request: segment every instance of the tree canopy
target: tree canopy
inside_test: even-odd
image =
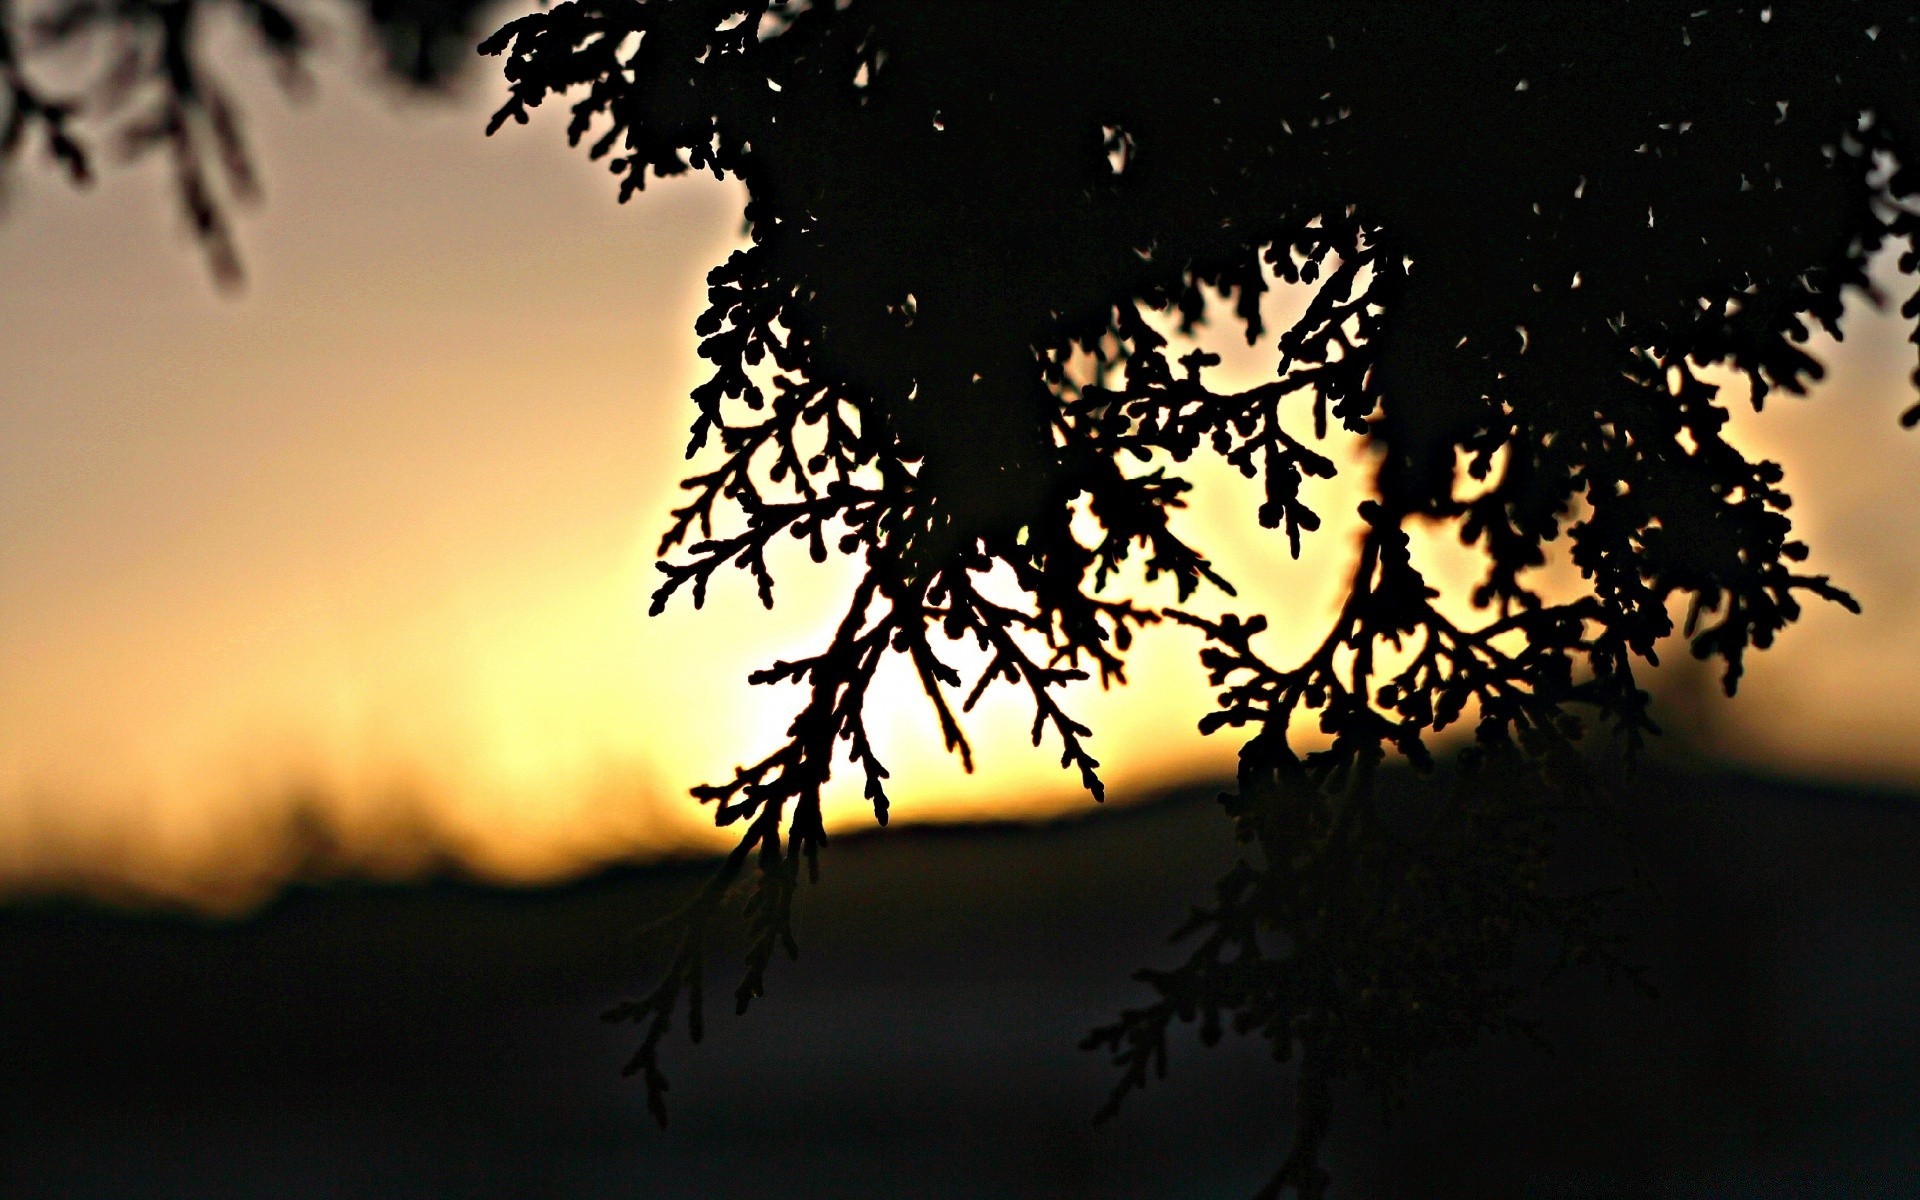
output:
[[[884,656],[909,658],[951,749],[970,755],[959,715],[996,681],[1027,693],[1035,725],[1098,798],[1098,767],[1056,690],[1088,672],[1120,683],[1132,631],[1164,615],[1200,628],[1219,706],[1203,725],[1245,731],[1237,790],[1223,799],[1251,853],[1186,927],[1196,946],[1177,968],[1143,973],[1156,998],[1090,1037],[1123,1071],[1114,1100],[1165,1066],[1171,1024],[1258,1034],[1299,1065],[1294,1147],[1265,1193],[1324,1194],[1318,1151],[1338,1078],[1391,1088],[1428,1052],[1510,1024],[1514,950],[1523,929],[1554,929],[1576,957],[1608,956],[1592,896],[1555,896],[1542,881],[1557,803],[1583,786],[1574,743],[1596,722],[1632,746],[1653,727],[1636,673],[1673,629],[1679,601],[1693,655],[1721,660],[1731,694],[1749,649],[1767,647],[1811,596],[1852,606],[1791,537],[1782,470],[1732,445],[1710,364],[1744,375],[1755,407],[1822,376],[1804,344],[1816,327],[1837,335],[1848,290],[1873,293],[1868,260],[1915,231],[1918,13],[1893,2],[1268,3],[575,0],[509,23],[481,47],[505,58],[511,93],[495,127],[558,95],[572,102],[570,136],[619,175],[623,197],[656,179],[704,169],[745,183],[750,245],[711,272],[691,453],[705,463],[665,540],[656,608],[738,566],[773,600],[766,548],[784,534],[864,564],[843,620],[818,654],[755,675],[810,687],[783,745],[698,795],[745,832],[663,983],[624,1011],[647,1026],[637,1060],[663,1118],[657,1046],[682,1000],[698,1037],[701,926],[725,883],[754,863],[744,1009],[789,926],[796,881],[825,840],[819,798],[841,744],[884,822],[887,772],[868,738],[862,700]],[[1193,455],[1215,453],[1265,485],[1259,520],[1297,545],[1321,524],[1302,485],[1335,469],[1303,430],[1366,435],[1374,483],[1346,600],[1317,651],[1296,664],[1261,657],[1262,614],[1211,620],[1139,607],[1111,586],[1130,558],[1192,592],[1228,583],[1168,523]],[[1303,317],[1278,333],[1277,377],[1238,393],[1210,385],[1211,355],[1174,355],[1143,311],[1174,312],[1189,329],[1218,290],[1252,342],[1270,278],[1317,285]],[[1449,520],[1484,559],[1476,625],[1448,621],[1408,553],[1407,524]],[[1388,751],[1428,766],[1431,735],[1465,719],[1474,733],[1446,801],[1409,824],[1371,782]],[[1578,599],[1549,603],[1530,574],[1562,538],[1586,585]],[[985,672],[967,680],[942,657],[964,640],[989,654]],[[1302,756],[1293,745],[1310,721],[1332,741]]]
[[[686,920],[680,949],[658,987],[619,1012],[645,1028],[635,1065],[665,1120],[659,1046],[678,1013],[699,1037],[704,931],[734,883],[744,883],[750,938],[742,1010],[792,935],[794,894],[825,840],[820,792],[840,762],[859,773],[883,823],[888,773],[868,735],[864,701],[883,659],[909,660],[950,749],[970,761],[963,714],[990,685],[1013,687],[1096,799],[1099,768],[1059,689],[1089,674],[1119,684],[1138,627],[1168,618],[1197,628],[1220,705],[1202,725],[1244,733],[1237,788],[1222,799],[1249,853],[1187,925],[1192,950],[1171,970],[1142,972],[1152,998],[1088,1038],[1121,1069],[1113,1103],[1165,1067],[1172,1026],[1260,1035],[1298,1068],[1294,1144],[1265,1193],[1325,1194],[1319,1151],[1340,1079],[1392,1090],[1432,1051],[1517,1025],[1512,965],[1528,931],[1553,932],[1572,959],[1614,961],[1597,896],[1556,893],[1544,875],[1556,821],[1591,790],[1576,744],[1597,725],[1632,750],[1653,727],[1639,674],[1676,625],[1735,690],[1748,649],[1765,649],[1811,598],[1852,605],[1792,537],[1782,469],[1733,445],[1713,366],[1745,376],[1755,407],[1822,376],[1805,344],[1816,328],[1838,336],[1848,293],[1876,295],[1867,264],[1896,241],[1900,273],[1915,274],[1920,13],[1895,0],[1591,0],[1587,4],[1061,0],[570,0],[508,23],[480,47],[504,58],[510,93],[494,128],[555,97],[572,104],[571,137],[618,174],[623,199],[655,179],[703,170],[744,183],[749,245],[711,272],[690,454],[702,463],[664,541],[656,609],[739,567],[773,603],[767,547],[784,535],[861,564],[844,616],[817,654],[754,675],[806,688],[784,742],[698,795],[743,835]],[[1263,613],[1210,619],[1129,599],[1125,571],[1172,578],[1181,597],[1230,585],[1172,525],[1194,456],[1216,454],[1265,487],[1258,520],[1296,547],[1322,525],[1306,484],[1336,469],[1313,443],[1335,425],[1368,439],[1372,490],[1345,600],[1316,651],[1296,663],[1262,656]],[[144,94],[126,142],[169,146],[196,229],[231,262],[203,162],[247,180],[232,115],[191,56],[190,17],[210,0],[71,0],[39,27],[53,43],[104,27],[130,48],[110,99]],[[1211,294],[1225,294],[1247,339],[1276,338],[1276,376],[1243,392],[1216,387],[1209,353],[1177,354],[1148,313],[1201,322]],[[431,83],[475,13],[472,4],[370,2],[397,73]],[[1450,620],[1408,553],[1410,522],[1451,521],[1484,562],[1473,623]],[[37,124],[72,170],[85,169],[67,107],[33,87],[0,9],[6,149]],[[1439,799],[1418,806],[1377,786],[1377,767],[1395,752],[1429,769],[1433,736],[1460,722],[1474,735]],[[305,45],[298,21],[270,0],[236,0],[272,54],[292,65]],[[1317,289],[1296,323],[1267,331],[1260,301],[1274,279]],[[1573,600],[1543,596],[1536,572],[1560,542],[1585,583]],[[988,663],[969,679],[949,663],[965,642]],[[1331,740],[1302,754],[1309,725]]]

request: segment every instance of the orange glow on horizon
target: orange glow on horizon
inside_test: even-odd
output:
[[[677,492],[702,275],[738,236],[738,195],[713,183],[663,185],[621,210],[607,178],[566,147],[552,120],[483,140],[485,97],[399,115],[332,77],[322,104],[292,112],[251,88],[272,198],[245,230],[254,282],[238,303],[212,298],[191,254],[152,214],[167,212],[159,179],[119,176],[88,197],[32,176],[0,237],[0,267],[14,284],[0,302],[0,788],[0,892],[72,887],[234,909],[259,900],[308,857],[376,875],[406,875],[446,862],[500,880],[549,880],[614,860],[710,851],[731,842],[685,794],[774,746],[796,702],[791,688],[747,688],[749,670],[814,646],[837,616],[849,573],[791,556],[769,614],[740,576],[696,613],[684,602],[649,620],[653,546]],[[1863,595],[1867,618],[1817,610],[1753,666],[1724,746],[1757,765],[1920,783],[1920,702],[1903,685],[1920,667],[1918,443],[1893,430],[1910,385],[1898,321],[1865,313],[1822,396],[1737,427],[1790,468],[1815,562]],[[1051,742],[1028,746],[1030,711],[1002,684],[967,722],[980,769],[968,778],[942,746],[914,681],[899,672],[880,681],[871,714],[901,821],[1052,816],[1088,805]],[[1284,540],[1253,523],[1253,484],[1213,461],[1185,470],[1200,487],[1182,523],[1243,593],[1195,598],[1203,610],[1270,613],[1269,651],[1284,662],[1317,644],[1351,565],[1363,469],[1308,487],[1327,523],[1292,563]],[[1211,702],[1187,629],[1160,626],[1138,643],[1124,692],[1076,687],[1067,708],[1096,729],[1094,750],[1119,798],[1231,770],[1236,741],[1194,731]],[[1462,589],[1478,569],[1445,529],[1416,530],[1416,548],[1444,589]],[[1239,379],[1265,379],[1272,355],[1218,324],[1206,337]],[[830,804],[835,828],[871,822],[854,780]],[[1353,465],[1365,451],[1345,438],[1333,456]]]

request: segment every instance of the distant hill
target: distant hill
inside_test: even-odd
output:
[[[517,892],[445,881],[414,887],[340,884],[296,889],[247,922],[224,924],[47,902],[0,913],[0,1195],[25,1198],[408,1197],[1244,1197],[1265,1177],[1281,1148],[1286,1080],[1250,1043],[1182,1053],[1168,1082],[1101,1130],[1087,1122],[1110,1076],[1101,1060],[1073,1048],[1082,1031],[1142,995],[1127,973],[1171,958],[1163,938],[1235,852],[1208,790],[1054,826],[900,830],[837,844],[802,909],[802,959],[775,971],[768,999],[737,1021],[726,1006],[733,963],[719,959],[707,1044],[672,1048],[674,1127],[662,1134],[647,1122],[639,1089],[617,1075],[634,1036],[594,1018],[646,976],[634,933],[704,873],[699,865],[614,872],[562,888]],[[1554,985],[1540,1009],[1556,1053],[1496,1043],[1437,1062],[1389,1125],[1358,1101],[1346,1104],[1334,1154],[1344,1196],[1913,1196],[1920,1187],[1920,811],[1914,798],[1706,774],[1652,774],[1639,781],[1631,851],[1575,846],[1568,869],[1608,876],[1636,857],[1651,881],[1633,925],[1659,1000],[1577,975]]]

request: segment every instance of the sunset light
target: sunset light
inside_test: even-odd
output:
[[[680,180],[619,208],[610,182],[542,127],[483,140],[484,88],[433,111],[400,110],[327,77],[314,103],[287,109],[263,93],[256,108],[271,200],[244,224],[250,282],[242,299],[217,298],[171,224],[158,177],[116,178],[90,195],[26,177],[0,238],[0,262],[14,284],[0,302],[0,713],[0,889],[83,888],[233,909],[261,900],[289,873],[316,869],[406,875],[447,866],[504,880],[550,880],[614,860],[716,851],[731,841],[685,793],[777,740],[794,707],[789,689],[747,687],[750,670],[817,645],[852,579],[842,562],[816,568],[794,542],[770,613],[737,576],[698,613],[680,597],[661,618],[646,617],[655,543],[679,494],[688,390],[702,375],[690,329],[704,271],[736,243],[740,198],[732,186]],[[1717,750],[1762,768],[1914,783],[1920,698],[1898,683],[1920,671],[1914,558],[1917,443],[1890,431],[1909,387],[1898,323],[1860,308],[1815,400],[1778,395],[1761,418],[1735,403],[1740,437],[1785,462],[1815,563],[1865,600],[1863,618],[1817,607],[1758,663],[1714,733]],[[967,718],[979,765],[970,777],[942,746],[916,682],[900,670],[880,681],[873,716],[901,821],[1058,816],[1088,805],[1050,738],[1028,747],[1029,712],[1002,686]],[[1252,523],[1249,484],[1210,458],[1184,468],[1199,487],[1181,521],[1243,594],[1196,596],[1195,608],[1290,614],[1265,642],[1275,661],[1303,654],[1339,595],[1361,472],[1313,484],[1333,517],[1292,563],[1284,539]],[[1231,771],[1235,743],[1194,732],[1212,702],[1186,630],[1164,625],[1142,638],[1120,691],[1082,684],[1069,696],[1120,799]],[[1274,355],[1217,323],[1202,335],[1247,385],[1268,377]],[[1480,568],[1446,527],[1422,531],[1417,552],[1450,582]],[[856,784],[843,784],[830,809],[839,828],[870,822]],[[1329,453],[1351,463],[1365,450],[1337,433]],[[1698,671],[1666,687],[1711,687]]]

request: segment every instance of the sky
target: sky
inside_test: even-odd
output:
[[[558,112],[486,139],[498,79],[484,63],[455,97],[424,102],[361,86],[348,54],[336,53],[306,100],[290,104],[245,68],[233,73],[268,194],[238,222],[249,281],[237,296],[214,289],[154,162],[110,170],[98,186],[77,192],[37,164],[15,174],[0,228],[0,894],[64,888],[235,911],[257,901],[320,849],[334,866],[388,876],[447,866],[504,881],[556,879],[613,860],[707,851],[728,841],[685,792],[774,746],[797,695],[744,683],[748,671],[824,638],[850,574],[791,556],[771,613],[740,577],[696,613],[683,604],[649,620],[653,551],[681,477],[703,274],[740,241],[740,192],[708,177],[657,185],[623,208],[610,176],[565,145]],[[1736,403],[1736,436],[1787,466],[1813,563],[1862,598],[1863,617],[1819,607],[1753,664],[1735,703],[1686,706],[1715,750],[1756,769],[1899,786],[1920,785],[1920,564],[1920,439],[1898,430],[1913,354],[1896,319],[1860,304],[1845,347],[1815,346],[1833,370],[1812,400],[1778,397],[1757,419]],[[969,777],[945,754],[909,679],[884,678],[872,710],[901,821],[1056,815],[1088,805],[1049,745],[1034,751],[1010,692],[970,722],[981,763]],[[1328,523],[1298,563],[1252,520],[1249,484],[1209,467],[1184,526],[1243,589],[1235,610],[1266,609],[1277,660],[1317,639],[1351,557],[1361,471],[1320,487]],[[1231,769],[1235,744],[1194,731],[1210,700],[1186,630],[1147,635],[1122,692],[1083,687],[1071,699],[1120,798]],[[1437,579],[1465,581],[1471,566],[1443,528],[1416,534]],[[1208,337],[1249,382],[1272,371],[1271,347],[1244,348],[1224,329]],[[830,805],[836,827],[866,821],[852,787]],[[1682,668],[1662,686],[1689,695],[1711,682]]]

